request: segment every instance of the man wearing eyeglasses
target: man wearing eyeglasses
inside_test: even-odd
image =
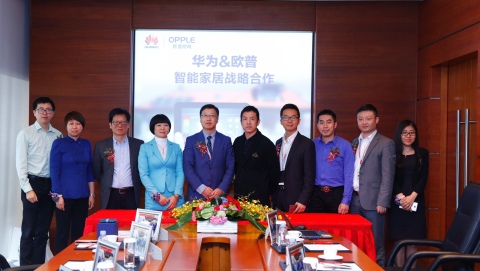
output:
[[[285,130],[285,135],[276,142],[276,147],[279,158],[281,174],[278,185],[273,195],[273,207],[288,212],[300,213],[305,211],[312,195],[315,182],[315,169],[316,165],[315,160],[315,147],[312,140],[302,135],[298,131],[298,127],[301,121],[298,107],[293,104],[285,104],[280,111],[280,122]]]
[[[120,108],[114,108],[109,114],[109,126],[112,131],[113,136],[97,142],[94,149],[93,160],[93,175],[100,185],[100,205],[101,209],[129,209],[134,210],[138,208],[142,208],[140,204],[140,192],[142,185],[138,169],[138,158],[140,146],[145,142],[127,135],[129,128],[130,114],[127,110]]]
[[[219,110],[214,104],[205,104],[200,110],[200,122],[203,130],[191,136],[187,137],[183,157],[183,165],[185,176],[188,182],[187,201],[195,199],[208,199],[218,197],[228,192],[234,173],[234,157],[231,138],[220,133],[216,129],[219,116]]]
[[[390,206],[392,194],[395,171],[395,144],[392,140],[378,133],[376,127],[379,121],[377,110],[372,104],[364,104],[357,111],[357,124],[361,132],[360,136],[353,141],[352,145],[355,155],[353,187],[353,194],[350,206],[350,213],[359,214],[364,217],[372,223],[372,231],[374,236],[376,251],[376,263],[383,267],[385,264],[385,250],[384,246],[385,236],[385,219],[386,211]]]
[[[55,105],[53,101],[47,97],[40,97],[33,102],[33,113],[36,119],[35,123],[19,132],[16,143],[16,167],[21,189],[21,199],[23,207],[22,232],[20,243],[20,265],[40,264],[45,262],[46,244],[48,240],[48,233],[55,206],[49,194],[51,190],[50,167],[50,152],[54,140],[63,137],[60,131],[52,127],[50,122],[54,115]]]

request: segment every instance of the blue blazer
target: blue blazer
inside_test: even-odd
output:
[[[224,135],[216,131],[215,140],[213,146],[213,156],[211,160],[208,154],[206,152],[202,158],[202,153],[195,146],[198,141],[206,145],[204,134],[201,130],[200,132],[193,135],[187,138],[183,155],[183,163],[185,175],[189,185],[188,184],[187,200],[200,199],[205,199],[202,195],[196,192],[196,189],[203,184],[213,189],[220,188],[223,192],[227,193],[233,178],[234,172],[234,155],[230,137]]]
[[[141,181],[145,188],[145,208],[152,210],[165,210],[168,204],[163,206],[153,200],[152,195],[158,192],[167,197],[167,198],[179,193],[180,197],[176,206],[181,206],[184,202],[183,192],[184,180],[184,176],[182,160],[182,152],[178,144],[172,142],[167,140],[167,148],[166,159],[164,160],[157,147],[155,139],[152,140],[142,145],[141,145],[138,158],[138,167]]]

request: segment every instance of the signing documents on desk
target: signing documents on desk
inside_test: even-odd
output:
[[[304,244],[304,248],[305,247],[307,251],[314,252],[320,251],[319,252],[323,251],[327,248],[332,248],[339,252],[350,252],[352,251],[342,245],[337,243],[331,244],[318,244],[312,243],[314,244]]]
[[[317,264],[317,271],[321,271],[336,270],[340,271],[343,270],[360,271],[363,271],[359,266],[354,263],[346,262],[321,262]]]

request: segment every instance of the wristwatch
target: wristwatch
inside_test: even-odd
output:
[[[95,198],[95,194],[91,193],[93,194],[90,194],[90,196]]]
[[[177,200],[180,199],[181,196],[178,194],[175,194],[173,195]]]

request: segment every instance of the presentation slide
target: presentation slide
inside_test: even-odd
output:
[[[202,130],[199,110],[204,104],[211,103],[220,109],[217,131],[231,137],[232,141],[243,133],[240,121],[240,112],[247,104],[259,108],[261,121],[259,130],[274,142],[283,136],[284,131],[280,121],[280,108],[287,103],[293,103],[299,107],[301,114],[300,133],[310,137],[311,131],[311,119],[313,60],[313,32],[257,31],[209,31],[165,30],[135,30],[134,65],[134,122],[133,131],[135,137],[148,141],[154,137],[149,128],[150,119],[157,114],[164,114],[169,117],[172,124],[169,140],[176,142],[183,148],[186,137]]]

